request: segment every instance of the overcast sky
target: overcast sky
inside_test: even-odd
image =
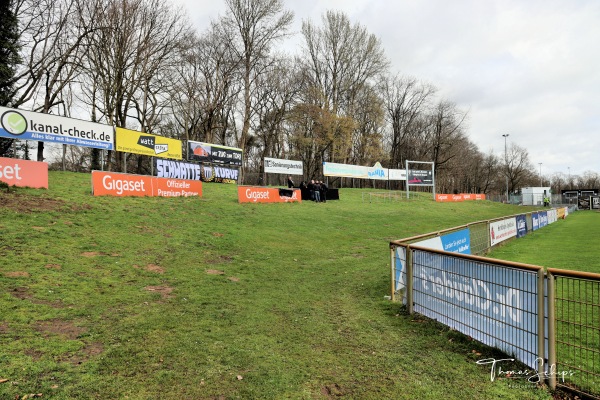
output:
[[[298,34],[287,44],[288,52],[295,52],[302,41],[299,31],[303,20],[310,20],[320,26],[323,13],[330,9],[346,13],[353,22],[359,22],[380,39],[391,64],[391,72],[414,77],[437,87],[442,98],[452,101],[468,113],[467,136],[485,153],[491,151],[502,157],[504,153],[504,134],[509,134],[508,142],[527,148],[535,171],[545,176],[560,173],[576,175],[589,170],[600,173],[600,0],[284,0],[285,6],[295,14],[293,29]],[[226,13],[224,0],[171,0],[186,7],[191,22],[203,33],[209,22]]]

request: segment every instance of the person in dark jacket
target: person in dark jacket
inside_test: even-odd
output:
[[[295,184],[294,183],[291,176],[288,176],[287,185],[288,183],[288,188],[293,188]]]
[[[319,184],[320,195],[320,199],[322,202],[326,202],[328,187],[324,181],[320,181]]]
[[[318,190],[318,187],[313,179],[312,179],[308,185],[308,189],[310,193],[311,199],[312,200],[318,202],[320,198],[320,194]]]

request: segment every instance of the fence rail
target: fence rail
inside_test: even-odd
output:
[[[503,350],[536,371],[539,377],[545,377],[552,388],[559,386],[591,396],[600,396],[600,274],[551,269],[545,272],[543,267],[492,259],[473,254],[484,254],[494,243],[494,229],[515,218],[528,233],[544,226],[541,222],[544,218],[537,211],[529,214],[484,221],[390,242],[391,278],[392,299],[401,298],[410,313],[416,312],[434,319],[483,343]],[[452,240],[465,245],[446,252]],[[553,214],[566,217],[574,208],[560,210]]]

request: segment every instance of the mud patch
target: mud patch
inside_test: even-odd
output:
[[[52,199],[41,196],[34,196],[13,192],[0,191],[0,208],[10,209],[20,213],[29,213],[39,211],[57,211],[64,207],[67,204],[61,200]]]
[[[0,334],[4,334],[8,333],[8,328],[9,330],[8,323],[4,322],[1,322],[0,325]]]
[[[61,265],[57,264],[48,264],[44,266],[47,269],[61,270]]]
[[[64,361],[68,361],[74,365],[80,365],[87,361],[91,358],[98,355],[103,353],[104,349],[102,343],[98,342],[94,342],[92,343],[86,344],[84,348],[78,353],[74,354],[70,354],[62,358]]]
[[[94,257],[103,255],[102,253],[95,251],[90,251],[88,252],[84,252],[80,254],[81,256],[86,257]]]
[[[33,361],[37,361],[41,359],[44,354],[44,353],[38,350],[34,349],[26,349],[25,351],[24,349],[24,354],[32,358]]]
[[[152,292],[156,292],[160,294],[163,299],[174,297],[170,294],[173,292],[173,288],[166,286],[147,286],[143,289]]]
[[[4,276],[7,277],[11,278],[26,277],[30,277],[30,275],[28,272],[22,271],[11,271],[13,272],[8,272],[4,273]]]
[[[92,257],[105,256],[116,257],[120,257],[120,254],[118,253],[110,253],[112,254],[102,252],[94,251],[89,251],[85,252],[82,252],[79,256],[91,258]]]
[[[211,269],[208,270],[206,270],[206,273],[210,275],[223,275],[226,273],[223,271]]]
[[[71,321],[67,321],[56,319],[52,320],[44,321],[39,321],[35,323],[34,328],[45,336],[58,335],[70,340],[74,340],[78,338],[83,334],[87,332],[87,329],[82,327],[77,326]]]
[[[29,292],[29,288],[25,287],[19,287],[12,289],[11,295],[16,298],[23,300],[28,300],[32,302],[30,303],[49,306],[53,308],[60,309],[65,307],[61,300],[51,301],[34,299],[34,298]]]
[[[229,280],[233,282],[239,282],[240,280],[239,278],[232,276],[227,278],[229,279]]]
[[[148,264],[144,269],[147,271],[156,273],[160,274],[164,274],[165,270],[165,269],[157,265],[153,264]]]
[[[29,292],[29,288],[25,287],[17,287],[12,290],[12,296],[17,298],[21,300],[29,299],[33,298]]]
[[[321,394],[327,398],[332,398],[339,397],[344,395],[344,393],[340,386],[337,384],[330,384],[332,385],[328,385],[321,388]]]
[[[208,264],[218,264],[229,263],[233,261],[233,257],[225,255],[222,255],[215,259],[212,259],[206,260],[207,265]]]

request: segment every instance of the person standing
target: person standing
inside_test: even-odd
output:
[[[288,183],[288,188],[292,188],[294,187],[294,183],[291,176],[288,176],[287,185]]]
[[[310,194],[310,200],[314,201],[315,199],[315,185],[314,180],[312,180],[307,184],[307,188]]]
[[[320,186],[319,184],[320,192],[320,199],[322,202],[326,202],[328,187],[324,181],[320,181]]]

